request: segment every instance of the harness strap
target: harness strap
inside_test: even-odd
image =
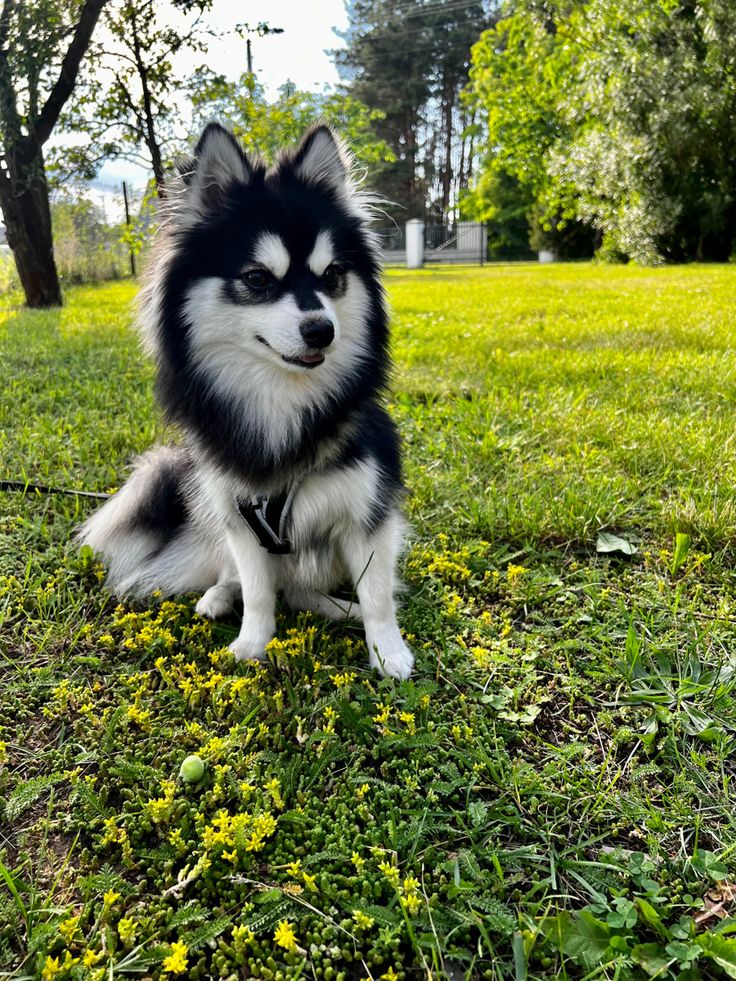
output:
[[[236,502],[239,513],[256,537],[260,545],[271,554],[288,554],[293,550],[287,536],[289,521],[296,485],[288,489],[271,496],[262,495],[254,500],[243,500],[238,498]]]

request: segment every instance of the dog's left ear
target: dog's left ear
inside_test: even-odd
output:
[[[350,159],[342,143],[333,131],[327,125],[319,124],[307,132],[301,142],[294,156],[292,164],[295,175],[305,182],[325,185],[335,190],[342,190],[349,181]]]
[[[244,152],[231,132],[217,122],[211,122],[204,128],[196,147],[194,157],[194,168],[190,186],[195,205],[206,211],[215,209],[222,205],[229,189],[235,184],[248,184],[253,173]]]

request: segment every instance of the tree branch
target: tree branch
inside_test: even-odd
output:
[[[100,14],[106,0],[85,0],[73,37],[63,59],[59,76],[46,101],[33,127],[33,133],[38,143],[42,145],[46,142],[51,134],[63,107],[73,90],[82,60],[86,52]]]

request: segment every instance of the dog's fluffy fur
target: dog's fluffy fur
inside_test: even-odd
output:
[[[329,128],[318,125],[271,169],[247,156],[227,129],[211,123],[201,136],[193,158],[169,185],[148,282],[142,292],[140,319],[145,342],[157,365],[157,395],[167,415],[183,432],[182,445],[156,447],[141,457],[124,487],[82,526],[79,538],[101,556],[108,569],[108,587],[121,598],[202,591],[196,611],[211,618],[225,616],[242,597],[242,628],[232,647],[238,658],[261,658],[275,631],[275,601],[279,589],[294,609],[312,609],[332,618],[362,618],[371,664],[389,676],[408,677],[414,661],[395,620],[396,565],[403,538],[400,450],[396,431],[381,402],[389,368],[387,315],[365,198],[355,189],[346,152]],[[288,530],[290,554],[269,554],[239,513],[240,503],[293,491]],[[330,595],[345,583],[356,588],[357,604]]]

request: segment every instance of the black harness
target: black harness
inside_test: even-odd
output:
[[[271,496],[262,495],[255,499],[249,501],[238,498],[236,503],[239,513],[251,530],[262,547],[271,554],[289,554],[293,549],[287,536],[292,504],[296,486],[292,487]]]

